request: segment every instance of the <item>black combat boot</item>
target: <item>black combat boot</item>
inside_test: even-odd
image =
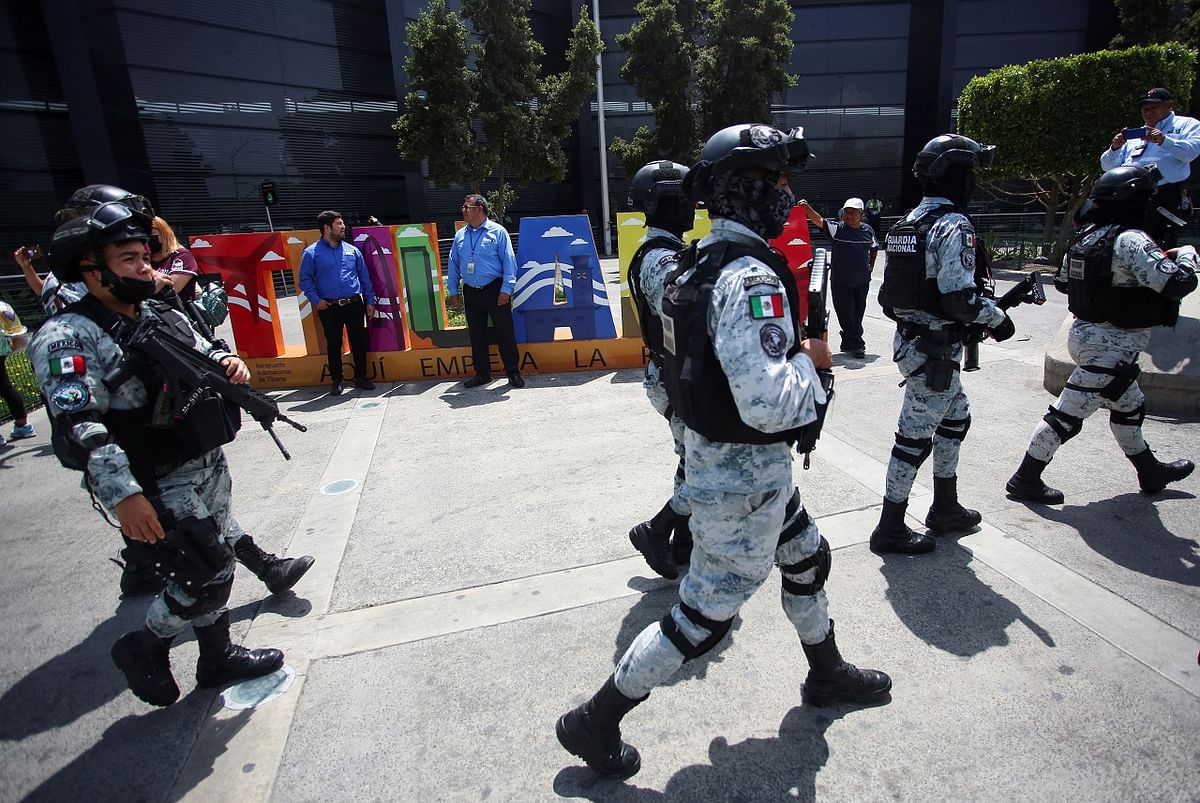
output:
[[[689,524],[690,516],[683,518],[675,527],[671,542],[671,550],[673,559],[678,568],[689,564],[693,546],[693,540]]]
[[[170,668],[169,651],[173,638],[160,638],[144,626],[141,630],[126,633],[115,642],[110,652],[111,658],[124,675],[131,691],[140,699],[152,705],[163,707],[171,705],[179,698],[180,692]]]
[[[679,574],[678,569],[672,556],[669,542],[674,527],[684,517],[674,511],[668,502],[651,520],[637,525],[629,532],[629,538],[632,544],[642,555],[651,569],[666,579],[676,579]]]
[[[273,595],[291,589],[311,567],[315,559],[310,556],[302,556],[295,558],[280,558],[273,554],[265,552],[254,542],[249,534],[244,534],[234,545],[235,557],[263,582]]]
[[[1184,459],[1168,463],[1162,463],[1155,458],[1149,446],[1139,454],[1127,456],[1136,469],[1142,493],[1153,494],[1163,491],[1167,484],[1181,480],[1189,476],[1195,468],[1192,461]]]
[[[835,641],[833,620],[829,620],[830,627],[826,639],[815,645],[801,644],[810,668],[802,688],[802,701],[821,708],[841,703],[880,704],[890,701],[888,694],[892,686],[890,676],[877,670],[860,669],[842,659]]]
[[[215,687],[234,681],[257,678],[275,671],[283,665],[283,652],[274,648],[252,650],[231,643],[229,632],[230,626],[229,612],[225,611],[213,625],[194,628],[200,654],[196,669],[197,684],[202,687]]]
[[[937,532],[945,532],[970,530],[981,522],[982,516],[978,511],[966,508],[959,503],[957,493],[957,477],[939,478],[933,477],[934,488],[933,501],[924,523],[930,529]]]
[[[869,546],[872,551],[878,553],[892,552],[906,554],[921,554],[933,551],[936,546],[935,539],[925,534],[916,532],[907,526],[904,520],[908,502],[896,503],[884,497],[880,520],[870,537]]]
[[[1006,490],[1014,499],[1050,504],[1061,504],[1064,500],[1064,494],[1059,490],[1048,486],[1042,481],[1041,476],[1049,461],[1041,461],[1026,453],[1018,470],[1008,481],[1006,485]]]
[[[615,676],[610,676],[600,690],[587,702],[560,717],[556,725],[556,735],[561,745],[571,753],[584,760],[588,767],[601,776],[624,779],[632,776],[640,770],[640,755],[634,747],[622,741],[619,726],[620,720],[647,697],[635,700],[624,696],[615,685]]]

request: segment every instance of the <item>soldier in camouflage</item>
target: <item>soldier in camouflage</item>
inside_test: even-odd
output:
[[[561,744],[601,776],[627,778],[640,769],[639,751],[621,740],[619,721],[687,661],[703,656],[724,638],[741,606],[763,585],[775,564],[782,568],[782,607],[797,632],[810,667],[801,695],[810,705],[887,702],[892,680],[879,671],[861,670],[841,660],[823,586],[830,568],[830,548],[805,510],[792,479],[792,441],[819,418],[828,400],[817,369],[831,367],[831,353],[822,341],[798,341],[797,292],[785,260],[766,243],[780,232],[795,200],[789,183],[807,161],[808,149],[800,130],[786,134],[767,125],[736,125],[711,136],[684,185],[692,199],[708,201],[713,233],[685,252],[669,278],[663,302],[664,379],[673,409],[685,421],[686,485],[694,543],[689,570],[679,585],[680,603],[635,638],[602,688],[590,699],[560,718],[555,729]]]
[[[199,686],[209,687],[268,674],[282,666],[283,654],[275,649],[249,650],[230,642],[227,603],[235,565],[230,510],[230,474],[220,445],[232,439],[235,428],[218,400],[194,402],[181,423],[160,415],[154,366],[130,364],[120,344],[140,317],[155,316],[176,337],[223,365],[231,381],[247,382],[250,374],[240,358],[210,343],[192,328],[187,317],[170,305],[150,298],[157,289],[145,249],[151,222],[146,214],[121,202],[108,202],[60,225],[54,236],[50,260],[60,281],[84,281],[89,294],[43,324],[30,346],[30,358],[50,415],[54,451],[66,467],[84,471],[84,485],[100,508],[116,516],[123,533],[166,581],[166,590],[152,602],[143,628],[120,637],[110,652],[135,695],[152,705],[169,706],[181,693],[170,669],[169,644],[189,624],[193,625],[201,652],[195,675]]]
[[[937,544],[931,536],[913,531],[904,521],[911,489],[920,466],[933,453],[934,499],[924,524],[934,532],[968,530],[982,521],[979,512],[962,507],[957,498],[957,469],[960,448],[970,426],[970,406],[960,381],[959,371],[968,324],[982,324],[997,341],[1010,338],[1016,330],[1010,318],[982,293],[986,266],[971,222],[964,212],[976,186],[975,169],[989,166],[995,149],[960,135],[942,135],[928,142],[916,158],[913,171],[925,191],[920,204],[890,230],[886,238],[887,260],[879,304],[897,323],[893,357],[904,379],[905,393],[888,470],[880,521],[870,537],[870,548],[878,553],[922,554],[933,550]]]
[[[1164,253],[1146,232],[1157,204],[1153,200],[1160,177],[1155,166],[1129,165],[1108,170],[1095,184],[1081,217],[1086,226],[1075,236],[1056,277],[1055,287],[1069,296],[1069,310],[1076,316],[1068,332],[1068,352],[1077,365],[1055,403],[1037,426],[1020,467],[1005,487],[1014,498],[1048,504],[1062,503],[1064,496],[1060,490],[1046,486],[1041,475],[1058,448],[1082,429],[1083,421],[1102,407],[1110,410],[1110,427],[1119,447],[1134,465],[1142,491],[1150,495],[1191,474],[1195,466],[1189,460],[1159,463],[1143,438],[1141,426],[1145,415],[1145,398],[1136,381],[1138,355],[1149,345],[1153,326],[1174,325],[1182,298],[1197,288],[1197,252],[1190,244]]]
[[[262,549],[231,515],[232,541],[237,559],[265,584],[272,594],[278,594],[292,588],[312,566],[314,559],[310,556],[281,558]],[[74,192],[55,216],[55,223],[60,225],[106,203],[119,202],[152,219],[155,211],[145,198],[113,185],[96,184],[86,186]],[[24,249],[19,249],[15,255],[31,288],[38,292],[49,316],[87,295],[87,286],[80,282],[59,283],[53,273],[49,274],[39,290],[34,284],[42,281],[35,273]],[[120,587],[123,598],[158,593],[164,588],[163,580],[148,567],[131,557],[136,548],[126,537],[126,547],[120,552],[122,560],[111,559],[122,568]],[[188,314],[192,325],[201,335],[226,352],[230,352],[229,345],[218,339],[190,302],[184,303],[165,274],[155,274],[158,285],[154,298],[164,301]]]
[[[688,171],[686,166],[668,161],[655,161],[639,169],[631,181],[631,206],[645,213],[647,230],[645,240],[631,259],[629,274],[630,294],[638,312],[643,340],[651,356],[646,366],[643,386],[653,408],[668,419],[678,460],[672,497],[653,518],[635,526],[629,533],[630,540],[655,572],[668,579],[677,579],[681,565],[689,562],[693,539],[689,527],[690,506],[684,493],[685,476],[684,422],[673,412],[660,374],[663,358],[661,311],[666,277],[677,265],[678,253],[684,246],[683,235],[694,226],[695,204],[683,193],[682,185]]]

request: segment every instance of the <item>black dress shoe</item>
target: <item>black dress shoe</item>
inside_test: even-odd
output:
[[[344,385],[340,382],[336,382],[331,385],[330,396],[340,396],[344,391]]]
[[[526,384],[525,380],[519,372],[515,372],[508,375],[508,380],[510,385],[515,388],[524,388]]]
[[[376,387],[374,383],[365,379],[357,379],[354,383],[356,388],[367,391],[374,390]]]
[[[857,359],[865,359],[866,354],[864,349],[856,349],[852,351],[852,356]]]
[[[472,388],[481,386],[490,383],[491,379],[490,375],[486,376],[477,375],[469,380],[466,380],[463,384],[464,388]]]

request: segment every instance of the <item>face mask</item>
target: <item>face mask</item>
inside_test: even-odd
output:
[[[163,248],[161,239],[156,235],[149,238],[149,248],[151,254],[159,253]]]
[[[148,299],[154,295],[157,286],[154,280],[140,280],[118,277],[110,271],[104,270],[102,274],[102,284],[120,301],[131,304],[137,304]]]

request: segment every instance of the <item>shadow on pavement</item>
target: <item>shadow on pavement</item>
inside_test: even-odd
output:
[[[724,737],[715,737],[709,745],[709,764],[697,764],[682,768],[671,777],[662,792],[632,786],[637,777],[625,782],[600,778],[583,766],[566,767],[558,773],[553,782],[554,793],[564,797],[576,797],[594,801],[688,801],[815,801],[815,777],[830,757],[825,733],[831,724],[858,709],[851,706],[834,709],[820,709],[799,705],[788,712],[779,727],[779,736],[772,738],[751,738],[731,746]],[[642,755],[644,764],[655,761],[653,743],[647,743]]]
[[[1177,499],[1195,499],[1191,493],[1169,489],[1150,498],[1135,492],[1078,506],[1066,505],[1059,508],[1028,504],[1029,509],[1044,518],[1076,529],[1087,546],[1116,564],[1145,575],[1184,585],[1200,586],[1200,543],[1195,538],[1183,537],[1170,532],[1163,523],[1154,500]],[[1185,519],[1183,523],[1194,526],[1194,519]]]
[[[992,647],[1002,647],[1010,644],[1006,629],[1015,622],[1023,622],[1046,646],[1055,647],[1055,641],[1044,628],[1024,614],[1018,606],[983,582],[969,564],[972,558],[965,550],[950,548],[947,539],[939,539],[941,548],[927,555],[912,557],[897,555],[883,555],[880,570],[887,582],[886,598],[899,618],[910,631],[927,643],[953,655],[968,657],[981,653]]]
[[[509,393],[511,389],[507,383],[501,384],[493,390],[485,387],[465,388],[459,383],[439,396],[451,409],[462,409],[510,400]]]

